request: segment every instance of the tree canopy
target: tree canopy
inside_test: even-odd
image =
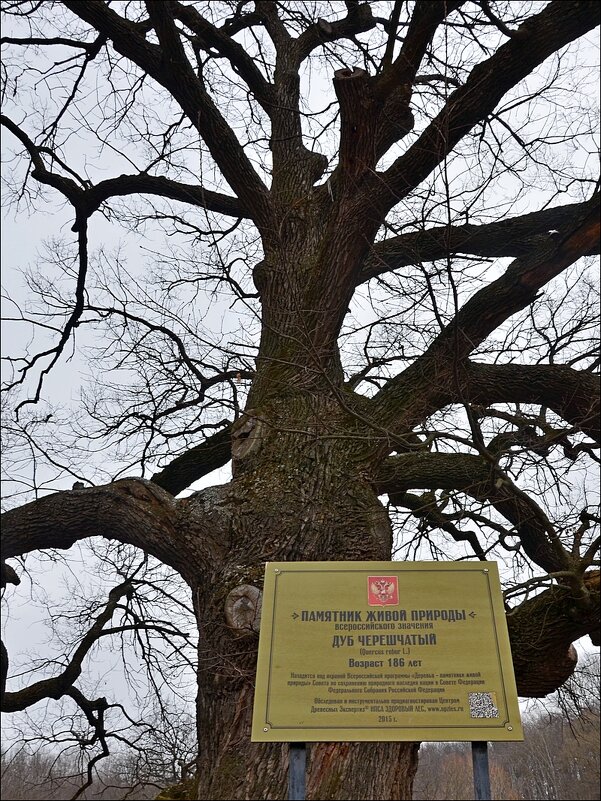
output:
[[[280,746],[250,744],[248,733],[258,636],[227,615],[233,597],[254,608],[266,560],[496,559],[503,565],[508,622],[518,689],[523,697],[545,697],[569,680],[577,661],[573,642],[586,635],[599,645],[598,496],[593,477],[599,462],[598,281],[590,267],[599,251],[599,188],[592,160],[597,123],[594,32],[600,5],[592,0],[359,2],[150,0],[139,2],[5,0],[3,36],[4,195],[24,233],[46,214],[57,227],[26,276],[27,296],[9,286],[4,292],[11,335],[4,390],[6,510],[3,519],[3,561],[3,584],[18,584],[24,556],[98,537],[140,549],[184,579],[198,630],[196,719],[200,746],[194,798],[281,798],[287,767]],[[139,569],[123,555],[107,602],[89,609],[90,627],[64,659],[64,672],[4,693],[9,658],[3,645],[2,710],[13,711],[66,696],[84,713],[100,755],[107,751],[106,699],[89,700],[77,686],[83,663],[118,608],[133,616],[124,626],[140,631],[145,621],[133,614]],[[308,790],[313,798],[410,798],[418,748],[411,743],[314,746]],[[211,486],[211,473],[230,464],[232,477]],[[70,401],[60,395],[66,380],[78,389]],[[174,638],[175,630],[155,621],[152,629]]]

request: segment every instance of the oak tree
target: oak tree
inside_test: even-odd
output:
[[[599,4],[591,0],[431,2],[191,1],[5,0],[3,81],[6,195],[24,212],[55,208],[59,222],[68,210],[71,230],[49,243],[40,271],[27,279],[35,301],[21,302],[15,316],[29,338],[9,361],[7,438],[26,446],[53,479],[30,478],[36,498],[3,513],[3,560],[41,549],[68,549],[83,538],[102,537],[135,546],[176,571],[190,589],[198,630],[197,703],[199,754],[194,794],[198,799],[284,797],[287,763],[284,746],[249,743],[257,638],[253,616],[266,560],[375,560],[429,558],[499,559],[506,567],[508,624],[520,695],[541,697],[560,687],[575,669],[574,641],[588,634],[598,644],[599,583],[597,518],[589,473],[598,463],[598,360],[595,352],[596,286],[585,259],[598,253],[599,195],[589,158],[595,126],[591,33],[599,21]],[[409,798],[417,761],[416,743],[320,744],[312,746],[307,792],[312,799]],[[65,419],[47,400],[52,375],[82,345],[97,381]],[[111,247],[109,230],[143,244],[153,265],[143,272],[130,266],[132,256]],[[91,483],[89,460],[100,445],[109,460],[121,460],[112,480]],[[231,479],[182,496],[194,483],[231,462]],[[8,657],[3,649],[3,709],[23,708],[25,691],[4,692]],[[55,683],[36,688],[37,700],[79,691]],[[4,567],[3,583],[19,580],[15,562]],[[64,490],[64,475],[85,480]]]

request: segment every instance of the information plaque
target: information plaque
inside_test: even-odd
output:
[[[510,741],[523,739],[507,629],[496,563],[378,562],[274,562],[266,565],[252,733],[252,740],[267,742],[344,741]]]

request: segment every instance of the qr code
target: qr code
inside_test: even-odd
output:
[[[496,703],[496,694],[493,692],[469,692],[468,697],[471,718],[492,718],[499,717],[499,710]]]

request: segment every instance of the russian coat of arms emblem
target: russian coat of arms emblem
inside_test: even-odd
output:
[[[398,576],[368,576],[368,604],[371,606],[397,605],[399,603],[398,592]]]

